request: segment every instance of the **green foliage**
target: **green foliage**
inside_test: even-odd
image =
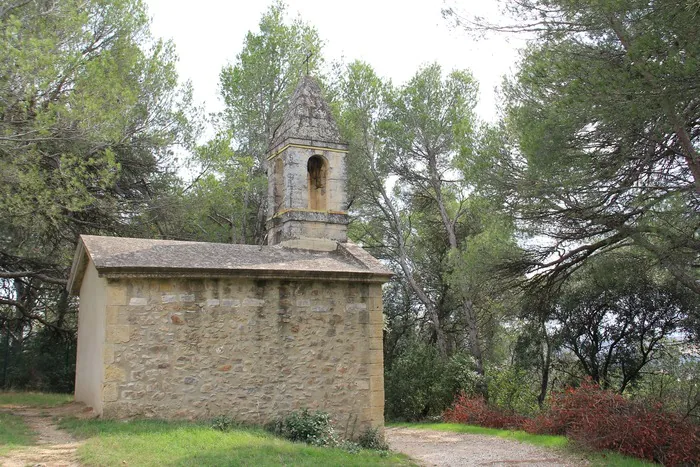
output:
[[[191,145],[198,128],[192,123],[191,88],[178,86],[173,44],[151,38],[145,7],[140,0],[69,0],[57,2],[6,1],[0,11],[0,213],[0,328],[5,339],[9,336],[13,385],[71,391],[76,303],[70,300],[64,288],[78,234],[103,234],[139,236],[168,236],[171,214],[169,207],[179,183],[173,173],[173,145]]]
[[[480,383],[480,376],[476,373],[473,359],[465,354],[459,353],[446,360],[441,357],[435,347],[418,341],[412,341],[402,352],[392,358],[391,365],[385,368],[385,415],[388,420],[419,420],[438,415],[453,401],[455,394],[461,391],[473,393]]]
[[[535,413],[539,410],[537,403],[537,393],[532,389],[534,385],[532,380],[533,376],[531,372],[513,365],[505,365],[501,366],[492,366],[487,368],[487,377],[486,375],[489,399],[489,404],[507,413],[523,415],[531,415]]]
[[[370,66],[360,61],[349,64],[338,80],[337,103],[341,133],[350,143],[349,166],[352,208],[357,217],[351,226],[350,234],[377,255],[388,260],[402,284],[391,288],[392,292],[401,292],[397,300],[386,300],[396,304],[389,321],[391,348],[396,348],[401,335],[413,335],[417,327],[419,335],[434,343],[443,360],[456,351],[467,350],[474,359],[477,371],[483,374],[484,362],[496,348],[499,316],[508,307],[502,285],[485,280],[486,266],[493,257],[509,255],[516,248],[510,219],[498,215],[501,207],[470,195],[474,181],[466,177],[461,169],[462,161],[474,151],[479,131],[473,111],[477,87],[469,71],[444,72],[437,63],[422,67],[406,85],[395,86],[377,76]],[[394,354],[393,350],[386,354],[388,365]]]
[[[276,423],[274,431],[278,434],[292,441],[302,442],[316,446],[336,446],[338,441],[331,423],[331,419],[328,413],[321,411],[310,411],[307,407],[299,411],[294,411]]]
[[[695,294],[673,280],[666,273],[653,268],[646,256],[632,256],[621,254],[610,254],[592,259],[570,278],[557,301],[551,317],[552,322],[558,329],[563,346],[575,355],[585,373],[604,387],[615,387],[621,392],[641,377],[641,373],[647,364],[662,355],[666,348],[673,345],[672,341],[686,316],[698,313],[698,302]]]
[[[358,443],[362,448],[376,450],[385,451],[389,451],[389,446],[383,439],[379,432],[379,428],[368,428],[362,432],[358,438]]]
[[[510,30],[535,32],[536,38],[524,52],[517,75],[505,83],[506,114],[499,137],[492,133],[470,167],[479,170],[484,192],[506,201],[528,234],[541,239],[528,248],[528,253],[513,271],[530,274],[532,285],[556,286],[590,257],[633,246],[643,249],[677,281],[699,295],[697,231],[699,225],[700,159],[698,155],[700,108],[696,105],[697,85],[700,74],[700,37],[697,33],[698,5],[684,2],[640,2],[633,0],[590,2],[538,1],[506,2],[517,20]]]
[[[241,427],[241,424],[237,422],[234,418],[226,415],[222,415],[214,418],[211,422],[211,428],[216,430],[225,432],[233,430]]]
[[[218,134],[206,144],[197,148],[193,155],[193,165],[201,172],[185,195],[188,232],[191,238],[209,241],[262,244],[266,235],[267,201],[267,153],[269,144],[301,75],[307,71],[306,57],[310,54],[307,73],[316,75],[323,61],[321,53],[322,44],[315,29],[298,18],[286,22],[286,6],[277,0],[266,10],[260,19],[258,32],[248,31],[242,49],[232,64],[224,66],[220,73],[220,92],[226,108],[217,118]]]

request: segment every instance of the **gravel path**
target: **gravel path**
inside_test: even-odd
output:
[[[510,440],[490,436],[396,427],[385,430],[387,440],[392,450],[398,451],[408,455],[424,466],[545,466],[565,466],[575,467],[588,465],[584,460],[556,451]]]

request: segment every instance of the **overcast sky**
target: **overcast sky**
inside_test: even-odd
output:
[[[493,89],[500,84],[502,75],[514,71],[519,43],[507,42],[503,37],[477,41],[464,33],[451,29],[441,15],[444,0],[359,0],[339,2],[324,0],[286,0],[290,17],[300,16],[305,21],[315,26],[325,44],[324,56],[328,62],[342,58],[349,62],[357,58],[367,62],[382,76],[390,78],[397,84],[406,82],[423,63],[439,62],[446,71],[454,69],[470,69],[480,84],[480,100],[477,111],[482,118],[492,121],[496,115],[496,97]],[[181,78],[192,80],[196,101],[205,102],[208,111],[220,110],[222,105],[218,97],[218,75],[223,65],[234,61],[241,48],[245,34],[250,30],[257,30],[259,19],[271,2],[266,1],[164,0],[146,0],[152,21],[152,31],[155,36],[174,40],[179,57],[178,70]],[[498,15],[496,0],[461,0],[460,6],[471,12],[485,16]]]

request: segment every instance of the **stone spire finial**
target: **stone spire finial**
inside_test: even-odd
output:
[[[285,113],[282,121],[275,131],[270,146],[270,150],[275,149],[288,139],[306,140],[307,144],[322,143],[331,143],[342,144],[339,131],[330,109],[323,96],[322,90],[316,80],[310,76],[303,76],[291,99],[289,107]]]

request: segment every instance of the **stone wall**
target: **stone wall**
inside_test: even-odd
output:
[[[291,281],[241,279],[109,279],[110,298],[106,311],[105,375],[103,392],[105,417],[203,418],[226,414],[243,421],[261,424],[299,408],[322,409],[332,414],[340,435],[352,437],[368,426],[383,427],[383,386],[381,285],[372,283]]]

